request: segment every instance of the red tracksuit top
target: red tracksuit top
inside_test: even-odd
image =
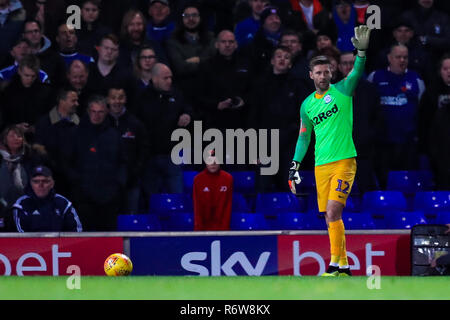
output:
[[[228,173],[220,169],[215,173],[210,173],[205,169],[194,177],[193,188],[194,220],[194,231],[230,230],[230,223],[232,204],[233,182],[233,177]]]

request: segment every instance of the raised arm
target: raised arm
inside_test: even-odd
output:
[[[366,25],[362,25],[354,28],[355,34],[351,40],[358,53],[357,54],[354,66],[351,72],[343,80],[336,84],[336,88],[344,94],[348,96],[352,96],[355,89],[363,73],[366,59],[366,50],[368,49],[370,36],[370,29]]]

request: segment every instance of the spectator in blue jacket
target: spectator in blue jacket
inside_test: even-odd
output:
[[[418,161],[418,129],[418,121],[417,117],[419,101],[425,89],[424,82],[416,72],[408,69],[408,49],[406,46],[397,44],[392,47],[388,55],[389,66],[385,69],[376,70],[368,76],[368,80],[376,85],[380,96],[380,101],[383,113],[386,123],[386,140],[379,152],[380,170],[381,170],[380,183],[384,187],[386,184],[387,174],[389,170],[410,170],[417,169]]]
[[[54,191],[55,182],[53,179],[51,170],[44,166],[36,166],[31,173],[30,186],[26,194],[18,199],[13,206],[13,218],[18,232],[41,232],[45,231],[50,232],[82,232],[82,227],[81,222],[73,205],[68,199]]]
[[[337,31],[337,36],[336,47],[341,51],[352,51],[354,48],[351,39],[354,34],[354,29],[356,25],[356,18],[357,16],[356,11],[353,7],[351,0],[339,0],[335,2],[335,7],[333,11],[333,18],[336,25]]]
[[[75,28],[67,25],[65,21],[58,26],[57,30],[56,41],[58,45],[59,49],[59,54],[64,60],[67,68],[73,60],[80,60],[86,64],[95,63],[93,57],[78,52],[78,45],[77,47],[78,40]]]
[[[252,62],[255,73],[259,75],[271,69],[270,62],[272,54],[275,49],[278,45],[280,41],[283,28],[279,9],[273,6],[267,6],[260,15],[260,27],[256,33],[253,41],[243,48],[242,51]]]
[[[148,8],[148,14],[150,18],[147,24],[146,28],[147,36],[150,40],[158,42],[163,48],[166,42],[170,37],[175,28],[175,22],[171,18],[171,11],[168,0],[150,0]]]
[[[0,82],[6,86],[7,82],[11,81],[12,77],[16,74],[18,70],[19,62],[25,57],[31,53],[30,44],[28,40],[24,38],[19,38],[16,42],[11,49],[10,54],[13,60],[12,64],[0,70]],[[39,71],[39,78],[41,82],[49,84],[50,80],[47,73],[41,69]]]
[[[0,0],[0,61],[6,57],[13,44],[20,36],[24,22],[26,17],[26,13],[22,6],[21,2],[18,0]]]
[[[245,19],[237,23],[235,29],[236,40],[240,48],[250,43],[253,39],[260,27],[260,16],[265,7],[270,4],[270,0],[249,0],[248,2],[251,8],[251,15]]]

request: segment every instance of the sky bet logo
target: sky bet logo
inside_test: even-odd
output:
[[[221,240],[216,240],[211,243],[211,248],[209,258],[208,256],[208,252],[187,252],[181,259],[181,267],[187,271],[196,273],[200,276],[219,276],[223,274],[227,276],[236,276],[237,274],[233,268],[236,264],[239,264],[248,276],[261,276],[268,261],[271,254],[271,252],[267,251],[262,252],[257,260],[256,265],[252,265],[244,252],[240,251],[232,253],[229,257],[223,257],[221,250]],[[210,259],[211,273],[209,271],[207,267],[195,262],[205,261]]]
[[[130,245],[130,250],[134,264],[133,275],[165,275],[188,276],[250,276],[273,275],[278,274],[277,245],[276,236],[205,236],[189,237],[153,237],[131,238]]]
[[[315,117],[312,120],[315,126],[319,124],[325,120],[331,117],[339,111],[337,105],[335,104],[331,109],[325,112],[320,113]]]

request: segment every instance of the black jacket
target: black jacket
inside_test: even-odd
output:
[[[37,79],[29,88],[25,88],[22,83],[18,74],[16,74],[9,85],[5,89],[0,97],[3,116],[3,126],[25,122],[26,122],[33,126],[39,118],[50,111],[50,110],[54,104],[54,97],[52,89],[48,85],[40,83]]]
[[[380,98],[376,86],[369,82],[361,78],[355,90],[353,98],[353,138],[358,155],[362,157],[367,157],[371,155],[371,151],[377,142],[383,141],[383,134],[385,126],[382,111],[380,104]]]
[[[222,55],[218,54],[200,64],[200,77],[197,97],[198,103],[201,107],[201,115],[206,127],[211,128],[243,128],[245,125],[245,120],[248,109],[250,105],[250,97],[251,85],[253,80],[251,67],[249,62],[244,58],[235,53],[229,61]],[[218,110],[217,106],[219,102],[238,96],[244,100],[244,106],[237,109],[230,109]]]
[[[56,183],[55,186],[56,191],[63,194],[68,194],[70,189],[68,179],[65,173],[70,162],[70,146],[72,145],[75,135],[76,128],[79,124],[79,119],[77,115],[73,115],[70,120],[68,119],[60,119],[55,106],[49,113],[38,120],[35,126],[35,143],[44,146],[46,150]]]
[[[433,127],[432,122],[437,111],[449,107],[450,103],[450,87],[444,83],[440,75],[439,78],[429,86],[428,85],[420,100],[418,112],[418,119],[421,119],[418,123],[419,145],[421,151],[428,154],[430,150],[429,132]]]
[[[13,206],[13,218],[18,232],[41,232],[45,231],[52,232],[82,232],[82,226],[75,209],[70,201],[61,195],[56,193],[52,190],[47,197],[42,199],[38,198],[31,189],[25,195],[19,198]]]
[[[88,117],[83,117],[75,133],[75,137],[71,145],[71,158],[72,162],[68,174],[72,184],[75,188],[75,192],[83,198],[87,198],[96,203],[103,204],[108,202],[119,195],[126,182],[126,155],[122,143],[119,131],[111,126],[110,121],[106,120],[101,125],[93,125],[90,121]]]
[[[428,140],[432,166],[434,170],[434,174],[438,190],[446,190],[450,189],[450,129],[449,122],[450,124],[450,100],[437,110],[430,124],[429,140]]]
[[[157,90],[151,85],[143,91],[139,97],[137,111],[138,117],[143,123],[148,133],[149,141],[151,147],[149,155],[170,155],[172,148],[176,143],[171,141],[172,132],[178,128],[178,122],[180,115],[185,114],[190,115],[192,120],[192,108],[184,99],[180,92],[176,90],[172,90],[167,92]]]
[[[101,74],[96,63],[90,64],[90,68],[88,81],[87,85],[90,91],[94,93],[106,96],[111,85],[115,85],[125,89],[127,97],[131,98],[135,96],[134,79],[132,72],[128,68],[117,63],[115,65],[110,72],[110,73],[105,76]]]
[[[148,156],[149,149],[147,131],[141,121],[135,116],[128,111],[127,111],[118,118],[111,117],[111,121],[114,127],[117,128],[120,133],[122,141],[127,157],[128,179],[127,186],[133,186],[137,184],[139,180],[139,176],[143,173],[145,162]]]
[[[417,4],[415,8],[410,10],[401,15],[400,19],[409,22],[414,28],[416,36],[426,36],[425,49],[432,51],[435,57],[441,57],[439,56],[449,49],[450,37],[450,20],[448,15],[433,7],[428,9],[424,8]]]
[[[285,139],[297,141],[300,123],[299,119],[301,102],[308,96],[307,86],[301,81],[293,79],[292,75],[288,73],[286,74],[276,75],[272,72],[268,72],[256,83],[252,94],[253,98],[251,103],[252,107],[249,119],[249,128],[262,129],[280,129],[280,144]]]
[[[270,62],[272,53],[277,46],[279,41],[273,42],[267,38],[262,27],[261,26],[255,35],[253,40],[247,45],[242,48],[241,51],[252,63],[252,68],[258,76],[262,75],[266,72],[270,72],[271,68]]]
[[[77,43],[79,52],[95,57],[97,56],[97,53],[94,47],[98,44],[101,37],[112,32],[113,31],[109,28],[96,21],[91,25],[89,25],[83,21],[81,21],[81,28],[76,30],[78,41]]]

